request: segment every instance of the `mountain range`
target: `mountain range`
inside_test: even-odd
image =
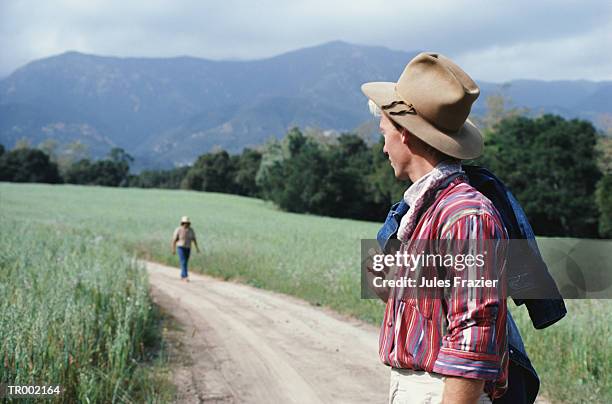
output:
[[[217,61],[191,57],[159,58],[120,58],[69,52],[28,63],[0,81],[0,143],[11,149],[19,139],[26,138],[34,145],[52,138],[62,145],[78,140],[87,145],[92,157],[101,157],[112,147],[122,147],[136,158],[136,168],[167,167],[191,163],[199,154],[218,148],[233,152],[263,144],[268,139],[282,137],[290,127],[312,128],[327,133],[376,129],[359,86],[365,81],[395,81],[408,61],[418,53],[391,50],[383,47],[364,46],[336,41],[297,50],[266,59],[243,61]],[[482,116],[486,110],[485,101],[488,95],[502,93],[517,107],[525,107],[535,112],[553,112],[569,118],[580,117],[596,122],[612,112],[612,82],[515,80],[505,83],[477,82],[481,88],[481,95],[471,113]]]

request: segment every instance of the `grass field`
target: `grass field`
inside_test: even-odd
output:
[[[0,356],[3,366],[0,382],[15,384],[50,384],[62,386],[63,394],[54,399],[59,402],[163,402],[165,397],[156,378],[155,367],[145,363],[150,349],[157,344],[159,339],[155,315],[149,300],[146,275],[119,244],[99,236],[93,231],[76,230],[67,226],[43,224],[23,218],[6,217],[3,204],[0,235]]]
[[[82,242],[95,251],[99,243],[118,246],[125,252],[176,265],[178,259],[171,255],[169,240],[181,214],[190,216],[204,253],[192,255],[191,268],[228,279],[238,279],[253,285],[294,295],[374,323],[381,320],[382,304],[377,301],[359,299],[359,239],[375,237],[378,224],[280,212],[271,205],[260,200],[227,195],[194,192],[66,186],[0,184],[0,215],[3,235],[20,227],[54,229],[50,239],[65,240],[72,234],[89,234]],[[612,402],[612,383],[610,379],[612,301],[568,301],[569,316],[549,329],[534,331],[524,309],[511,307],[522,332],[530,356],[543,381],[544,394],[555,402]],[[561,245],[569,240],[542,240],[543,247]],[[2,282],[14,286],[15,279],[6,276],[2,267]],[[113,272],[131,272],[128,267],[113,264]],[[73,279],[79,267],[66,270],[65,279]],[[44,245],[29,255],[36,257],[46,253]],[[3,301],[10,288],[1,288]],[[61,272],[63,267],[59,265],[52,272]]]

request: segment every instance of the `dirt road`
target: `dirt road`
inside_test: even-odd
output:
[[[377,329],[372,326],[342,317],[324,309],[314,307],[298,299],[232,282],[227,282],[191,273],[191,283],[180,283],[178,269],[154,263],[147,262],[153,296],[156,302],[177,319],[184,327],[183,343],[190,358],[189,363],[176,371],[173,378],[178,385],[180,402],[264,403],[383,403],[387,401],[389,370],[379,362],[377,355]]]

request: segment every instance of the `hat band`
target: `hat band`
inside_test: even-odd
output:
[[[429,124],[439,131],[444,133],[448,135],[452,135],[458,133],[461,128],[455,129],[449,129],[442,126],[429,119],[425,116],[419,113],[412,103],[405,101],[405,99],[398,94],[397,89],[394,95],[400,99],[384,105],[380,108],[390,115],[394,116],[417,115],[427,122]]]
[[[391,115],[405,115],[410,114],[417,115],[417,111],[416,110],[412,104],[408,104],[403,101],[393,101],[392,103],[384,105],[381,108],[385,110],[393,109],[394,108],[401,105],[405,105],[406,107],[407,108],[396,111],[389,111],[388,113]]]

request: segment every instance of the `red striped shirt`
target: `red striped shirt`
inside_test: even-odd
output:
[[[454,276],[469,277],[470,272],[459,273],[456,265],[450,267],[445,264],[443,269],[440,265],[434,268],[436,274],[442,273],[451,282],[451,287],[415,288],[393,289],[387,302],[379,340],[379,354],[383,363],[393,367],[427,371],[445,375],[485,380],[485,391],[493,398],[501,396],[506,388],[508,363],[506,319],[507,309],[505,295],[499,289],[479,287],[471,288],[453,286]],[[505,266],[505,255],[502,244],[508,238],[501,217],[491,202],[460,177],[440,192],[434,202],[422,215],[409,241],[402,244],[401,252],[415,253],[414,247],[420,249],[423,244],[422,240],[438,240],[436,249],[441,252],[445,245],[453,244],[453,254],[468,251],[486,250],[483,261],[484,265],[478,270],[489,279],[498,279]],[[431,267],[410,273],[410,268],[400,268],[398,276],[410,274],[426,274]],[[500,288],[505,288],[504,283],[500,280]]]

